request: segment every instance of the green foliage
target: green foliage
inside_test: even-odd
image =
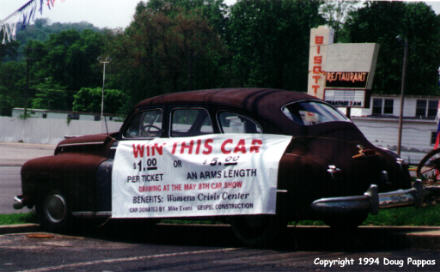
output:
[[[70,106],[66,104],[67,98],[67,93],[64,87],[63,87],[58,84],[48,81],[35,85],[36,92],[34,97],[31,102],[31,107],[35,109],[42,109],[63,110],[70,110]]]
[[[229,42],[232,58],[231,64],[234,81],[234,85],[245,86],[272,87],[298,90],[302,91],[306,90],[307,84],[308,57],[310,29],[324,23],[324,19],[317,13],[321,1],[269,0],[240,0],[231,9],[228,28]]]
[[[431,8],[424,3],[384,2],[367,2],[364,7],[351,13],[351,17],[344,26],[347,36],[351,42],[359,43],[364,42],[373,42],[381,44],[373,88],[374,92],[398,93],[400,89],[403,53],[403,44],[402,39],[406,37],[409,43],[406,88],[407,93],[418,94],[438,94],[437,84],[438,76],[437,71],[440,61],[440,17],[435,15]],[[399,35],[401,40],[397,39]]]
[[[36,223],[37,221],[36,215],[32,213],[19,213],[17,214],[1,214],[0,217],[0,225],[23,224],[26,223]]]
[[[17,49],[17,53],[18,60],[23,60],[25,56],[25,49],[28,42],[33,41],[45,42],[49,39],[50,35],[59,33],[63,31],[69,30],[73,30],[78,32],[82,32],[84,30],[91,30],[97,32],[101,30],[86,22],[74,23],[57,23],[49,24],[49,20],[44,18],[40,18],[35,20],[34,24],[29,25],[25,28],[18,31],[17,34],[17,45],[19,45]]]
[[[74,96],[72,111],[89,112],[101,113],[101,105],[102,89],[98,87],[96,88],[81,88]],[[112,89],[104,89],[104,112],[106,113],[119,114],[124,110],[124,106],[127,102],[127,95],[120,90]]]
[[[13,107],[25,106],[28,102],[26,98],[28,94],[25,83],[25,73],[26,69],[24,64],[19,62],[12,61],[8,62],[4,62],[0,63],[0,113],[4,115],[10,115]]]
[[[406,207],[402,208],[384,209],[379,211],[378,215],[369,215],[367,219],[364,223],[364,225],[402,225],[425,226],[436,226],[440,225],[440,206],[436,205],[422,208]]]
[[[208,88],[221,86],[223,78],[221,67],[225,52],[224,44],[207,19],[200,15],[200,9],[183,7],[179,5],[166,5],[169,1],[154,1],[148,5],[139,4],[137,8],[134,20],[124,33],[114,37],[110,54],[113,59],[112,63],[114,80],[110,82],[120,88],[126,90],[135,103],[144,98],[168,92],[192,89]],[[201,4],[215,1],[197,1]],[[186,1],[174,1],[178,3],[184,4]],[[161,3],[164,7],[158,7]]]

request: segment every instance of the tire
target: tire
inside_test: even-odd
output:
[[[368,212],[363,214],[355,214],[343,216],[337,216],[325,219],[324,222],[328,225],[333,229],[338,230],[351,230],[355,229],[365,221],[368,216]]]
[[[440,158],[438,154],[439,152],[440,154],[440,148],[438,149],[434,149],[427,153],[422,159],[419,163],[417,167],[416,174],[418,178],[422,179],[422,181],[424,181],[428,180],[433,177],[428,177],[424,172],[424,167],[426,167],[429,169],[436,170],[440,170],[439,164]],[[437,178],[437,175],[434,176],[435,182]]]
[[[57,190],[46,192],[40,200],[37,205],[37,212],[39,216],[40,222],[41,227],[46,230],[50,232],[66,232],[70,230],[72,221],[72,217],[71,212],[67,199],[64,194]]]
[[[248,216],[236,216],[232,217],[231,222],[232,230],[237,239],[245,245],[253,247],[265,247],[273,245],[284,231],[286,230],[287,225],[287,221],[275,215],[250,215]]]

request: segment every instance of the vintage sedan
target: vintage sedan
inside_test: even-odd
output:
[[[22,195],[15,197],[15,208],[36,206],[43,228],[52,231],[65,231],[76,217],[138,219],[217,217],[229,221],[237,237],[249,245],[261,244],[273,238],[289,221],[303,219],[321,219],[335,227],[355,227],[363,222],[367,215],[381,207],[413,205],[419,202],[422,189],[419,185],[412,187],[407,167],[399,157],[390,151],[373,146],[350,120],[330,105],[316,98],[303,93],[275,89],[233,88],[191,91],[168,94],[145,99],[136,106],[117,133],[75,137],[64,140],[57,145],[53,156],[39,158],[28,161],[22,168]]]

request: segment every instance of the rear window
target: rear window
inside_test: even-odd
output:
[[[296,123],[307,126],[314,125],[322,123],[338,121],[345,121],[349,122],[350,120],[341,113],[332,107],[326,104],[318,102],[310,101],[305,102],[301,102],[289,104],[282,108],[283,113],[290,119]]]

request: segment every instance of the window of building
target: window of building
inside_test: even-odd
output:
[[[437,100],[430,100],[418,99],[416,105],[416,118],[420,118],[435,119],[437,114],[437,110],[438,102]]]
[[[373,98],[372,115],[384,115],[384,114],[388,115],[393,114],[394,102],[394,100],[393,99]]]
[[[416,105],[416,117],[419,118],[424,118],[426,115],[426,109],[427,101],[425,100],[417,100]]]
[[[172,114],[171,133],[171,137],[181,137],[194,136],[213,133],[214,132],[211,120],[208,111],[204,109],[178,109],[174,110]]]
[[[384,102],[384,109],[383,113],[386,114],[393,114],[393,110],[394,100],[392,99],[385,99]]]
[[[373,103],[372,114],[375,115],[381,115],[382,113],[382,99],[380,98],[373,98]]]
[[[435,119],[437,114],[438,101],[434,100],[429,100],[428,107],[427,118],[431,119]]]

